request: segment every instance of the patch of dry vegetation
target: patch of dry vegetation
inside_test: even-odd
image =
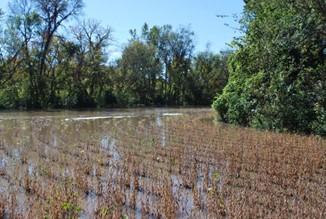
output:
[[[202,115],[195,114],[173,117],[153,117],[125,118],[101,120],[69,121],[45,119],[15,121],[15,127],[8,129],[8,120],[1,121],[0,166],[0,218],[120,218],[124,215],[133,218],[137,216],[148,218],[224,218],[326,218],[326,143],[324,139],[313,136],[303,136],[257,131],[209,122],[214,114],[208,113]]]

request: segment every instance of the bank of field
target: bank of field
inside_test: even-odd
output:
[[[315,136],[304,136],[257,131],[213,122],[215,113],[208,110],[189,109],[185,111],[152,111],[148,114],[128,114],[85,117],[46,116],[42,117],[37,116],[18,118],[1,118],[0,125],[0,218],[169,218],[326,218],[326,140]]]

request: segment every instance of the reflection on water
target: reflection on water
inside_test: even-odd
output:
[[[166,132],[164,127],[162,130],[161,138],[162,140],[162,147],[165,147],[166,145]]]
[[[91,192],[89,192],[86,198],[87,199],[86,202],[86,206],[87,206],[84,214],[81,215],[81,218],[89,218],[89,215],[92,215],[97,209],[98,201],[98,197],[95,193]]]
[[[53,136],[53,139],[51,143],[51,146],[55,148],[55,146],[56,148],[58,143],[57,142],[57,137],[55,136]]]
[[[179,116],[183,115],[183,113],[163,113],[163,116]]]
[[[19,149],[15,148],[16,149],[13,149],[12,153],[14,157],[18,158],[20,154]]]
[[[33,173],[34,168],[32,164],[28,166],[28,174],[31,176]]]
[[[108,150],[109,150],[109,138],[110,137],[106,136],[105,137],[101,139],[101,145],[100,143],[101,148]]]
[[[161,132],[161,146],[164,147],[166,146],[166,128],[167,127],[163,126],[162,121],[162,116],[168,116],[164,114],[161,115],[156,117],[156,122],[155,122],[157,127],[158,127]],[[182,115],[181,113],[180,115]]]
[[[156,117],[156,125],[159,127],[163,126],[162,125],[162,121],[161,117]]]
[[[110,136],[106,136],[101,139],[100,146],[101,148],[107,150],[112,158],[113,158],[113,162],[116,163],[120,158],[120,156],[118,150],[116,146],[116,140],[112,138],[108,137]]]
[[[0,160],[0,168],[5,168],[8,162],[8,158],[6,157],[2,158]]]
[[[47,185],[76,182],[85,181],[85,185],[72,185],[76,191],[84,190],[88,191],[79,197],[83,211],[78,215],[82,218],[96,218],[94,213],[98,208],[103,198],[108,199],[113,195],[115,199],[119,194],[115,194],[116,186],[122,181],[127,188],[125,192],[130,200],[122,200],[121,203],[133,205],[132,200],[136,201],[133,208],[136,218],[141,218],[145,216],[142,210],[145,200],[149,209],[154,209],[159,203],[158,199],[162,196],[161,191],[155,191],[152,184],[154,180],[161,182],[161,178],[156,179],[146,175],[146,168],[153,168],[153,175],[165,172],[169,169],[177,168],[177,164],[173,159],[181,158],[181,156],[168,160],[167,150],[171,143],[169,134],[171,130],[166,125],[168,120],[176,117],[203,112],[211,112],[209,108],[196,109],[158,108],[142,109],[104,110],[98,111],[70,111],[48,112],[4,112],[0,113],[0,192],[5,191],[10,187],[13,179],[17,179],[20,190],[31,191],[26,187],[32,185],[36,187],[35,191],[39,191],[46,195]],[[190,191],[180,192],[180,186],[184,182],[178,175],[172,175],[172,195],[183,194],[179,197],[181,204],[180,208],[192,208],[195,199]],[[20,193],[18,203],[23,203],[17,208],[29,211],[22,200],[30,199],[29,194]],[[136,163],[138,171],[130,172]],[[30,180],[41,180],[42,183],[37,184]],[[28,185],[24,185],[26,175],[31,178],[26,180]],[[132,151],[135,155],[130,155],[125,151]],[[1,176],[5,174],[10,175],[6,178]],[[131,206],[124,206],[125,210]],[[130,181],[126,180],[129,175]],[[55,189],[60,186],[54,185]],[[82,172],[82,176],[77,175]],[[133,173],[135,177],[130,177]],[[106,193],[102,194],[103,189]]]
[[[75,121],[88,120],[92,120],[109,119],[119,119],[126,118],[130,118],[134,117],[130,115],[129,116],[125,115],[127,116],[121,115],[116,115],[114,116],[98,116],[84,117],[68,118],[65,119],[65,121],[71,121],[69,120]]]

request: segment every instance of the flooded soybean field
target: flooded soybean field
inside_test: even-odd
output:
[[[28,112],[0,112],[0,218],[219,218],[224,217],[259,218],[287,218],[291,217],[314,218],[326,218],[326,140],[315,136],[304,136],[256,131],[215,122],[215,113],[209,108],[158,108],[146,109],[135,109],[90,111]]]

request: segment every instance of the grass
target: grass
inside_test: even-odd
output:
[[[133,218],[137,217],[152,218],[235,218],[326,218],[326,140],[315,136],[305,136],[256,131],[223,124],[212,124],[213,113],[193,112],[188,115],[161,117],[159,122],[153,117],[143,117],[95,120],[66,121],[58,119],[45,118],[18,120],[1,120],[0,128],[0,218]]]

